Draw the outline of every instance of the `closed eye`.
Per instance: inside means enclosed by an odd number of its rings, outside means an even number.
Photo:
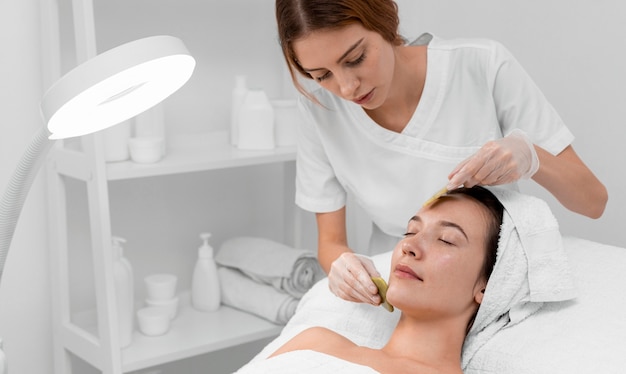
[[[439,241],[440,241],[446,245],[450,246],[454,246],[456,245],[452,242],[450,242],[448,241],[443,239],[439,239]]]
[[[365,53],[363,53],[356,59],[355,60],[346,62],[347,65],[351,67],[357,66],[361,64],[365,59]]]
[[[315,81],[316,79],[319,83],[320,82],[327,79],[331,76],[331,72],[329,71],[327,72],[321,76],[317,77],[315,77]]]

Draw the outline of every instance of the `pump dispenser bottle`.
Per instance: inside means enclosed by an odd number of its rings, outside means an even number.
[[[198,258],[193,272],[192,287],[192,304],[197,310],[209,312],[215,311],[220,307],[221,299],[219,281],[217,270],[217,266],[214,259],[214,253],[213,248],[209,245],[208,241],[211,235],[210,233],[202,233],[200,236],[203,242],[202,246],[198,249]]]
[[[123,255],[123,250],[122,245],[127,240],[114,236],[112,238],[113,262],[113,268],[115,284],[115,291],[120,343],[121,348],[129,346],[132,342],[134,313],[134,286],[133,271],[130,263]]]

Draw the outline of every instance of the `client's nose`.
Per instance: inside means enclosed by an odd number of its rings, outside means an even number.
[[[402,243],[402,251],[404,255],[406,255],[417,258],[421,258],[422,254],[423,254],[421,248],[420,250],[419,244],[412,240],[407,240]]]

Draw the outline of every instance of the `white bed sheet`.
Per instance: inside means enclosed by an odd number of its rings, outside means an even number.
[[[536,373],[557,374],[588,373],[621,374],[626,372],[626,249],[597,243],[577,238],[564,237],[564,245],[577,282],[579,296],[575,301],[552,303],[519,324],[499,332],[484,346],[480,349],[468,366],[465,374],[492,373],[523,374]],[[385,344],[399,317],[399,312],[389,313],[384,308],[346,302],[336,297],[328,290],[327,279],[322,279],[302,299],[295,314],[278,337],[271,342],[247,365],[242,369],[242,373],[263,373],[251,369],[268,365],[257,361],[263,360],[293,336],[310,326],[323,326],[338,332],[358,344],[376,348]],[[284,363],[286,372],[293,372],[293,363],[301,359],[311,360],[311,353],[306,351],[292,353],[283,359],[274,361],[271,365]],[[384,277],[388,278],[391,251],[372,258]],[[307,373],[325,373],[329,371],[319,369]],[[274,373],[279,369],[273,365]]]

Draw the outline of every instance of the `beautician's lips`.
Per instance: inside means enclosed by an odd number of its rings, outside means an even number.
[[[414,278],[423,281],[423,279],[416,274],[409,266],[401,264],[397,264],[399,265],[396,265],[395,272],[398,276],[403,277]]]
[[[363,105],[364,104],[371,99],[372,95],[374,90],[371,91],[365,95],[362,96],[354,100],[355,103],[359,105]]]

